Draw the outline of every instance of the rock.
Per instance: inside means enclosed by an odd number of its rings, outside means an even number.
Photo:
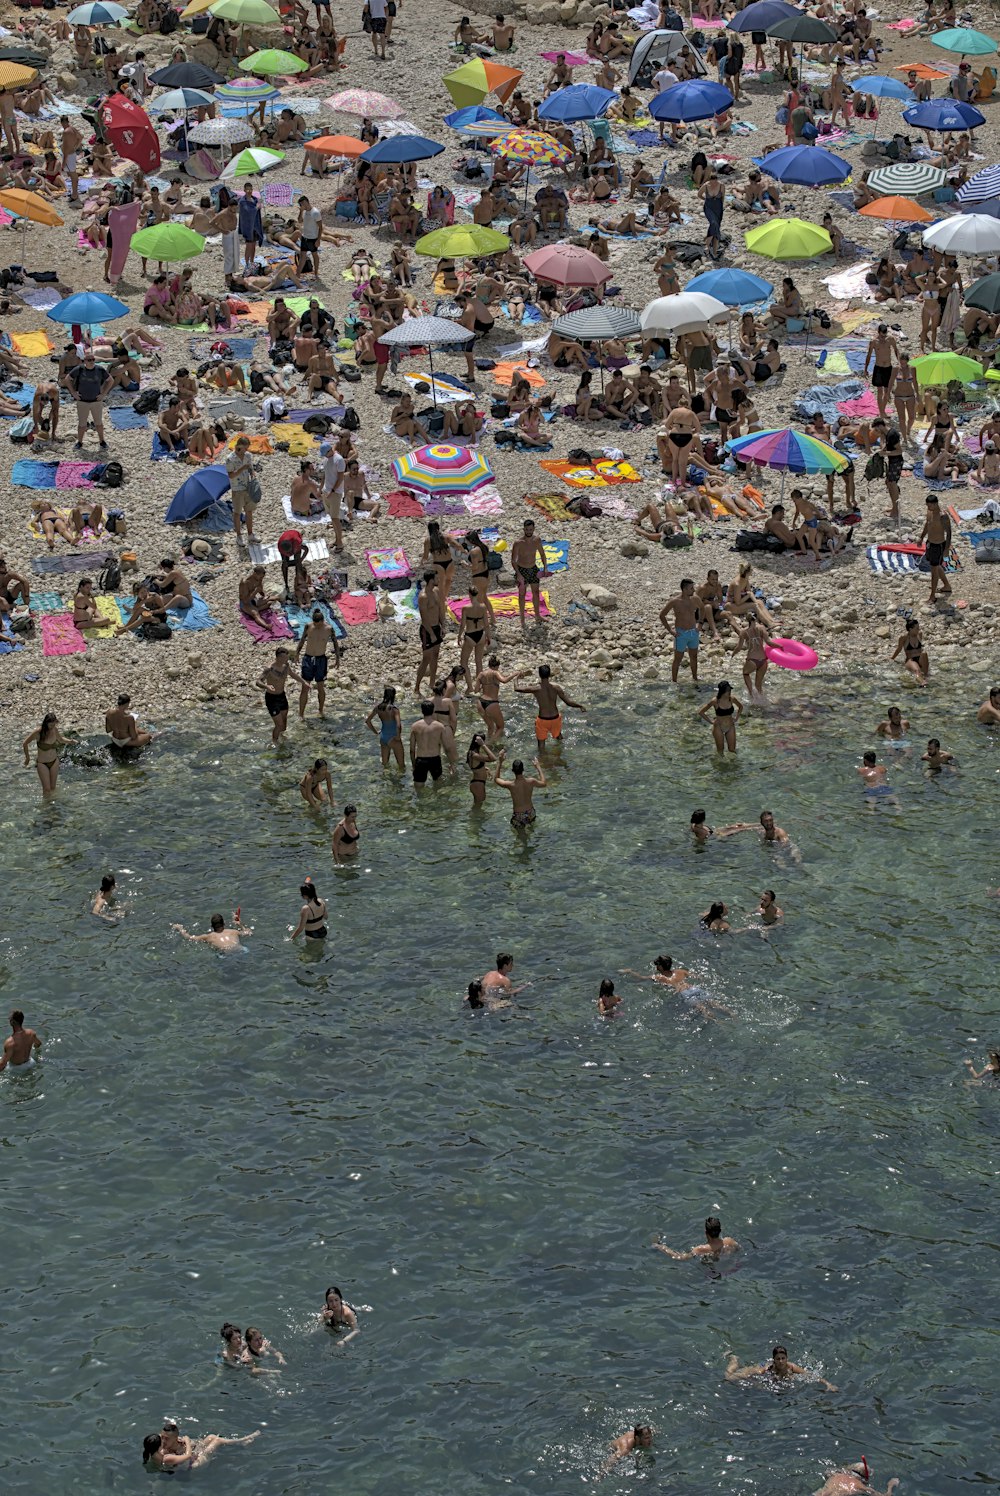
[[[71,668],[72,675],[77,678],[85,678],[86,673],[83,665],[81,664],[75,663]]]
[[[642,675],[642,679],[650,681],[659,679],[659,669],[654,665],[643,670]]]
[[[168,679],[174,681],[182,679],[186,673],[185,669],[178,665],[167,665],[165,668],[165,673]]]
[[[578,0],[563,0],[559,7],[559,19],[564,24],[572,24],[577,16],[578,4]]]
[[[650,553],[648,545],[637,541],[628,540],[621,545],[620,549],[620,553],[625,559],[644,558],[648,557]]]
[[[580,589],[585,599],[603,612],[612,611],[618,609],[618,599],[616,595],[601,585],[593,582],[584,582],[580,584]]]
[[[527,13],[527,20],[534,25],[557,25],[561,17],[561,8],[559,4],[550,3],[537,6],[529,6]]]
[[[603,667],[608,666],[611,662],[612,657],[606,650],[600,649],[592,654],[589,662],[591,666],[598,667]]]
[[[200,651],[189,651],[186,656],[189,669],[196,670],[202,665],[204,657]]]
[[[878,638],[885,639],[889,639],[891,636],[891,631],[889,627],[884,626],[879,628],[875,631]]]

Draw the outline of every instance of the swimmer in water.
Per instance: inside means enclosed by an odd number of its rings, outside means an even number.
[[[679,1252],[658,1241],[653,1244],[655,1248],[675,1261],[704,1260],[715,1261],[724,1256],[740,1251],[739,1243],[734,1238],[723,1235],[720,1219],[715,1215],[705,1219],[705,1243],[696,1245],[689,1252]]]
[[[610,979],[602,979],[597,1003],[600,1016],[612,1016],[615,1010],[622,1002],[621,996],[616,994],[614,984]]]
[[[773,926],[783,921],[784,917],[783,911],[776,903],[776,896],[774,890],[765,890],[760,899],[759,906],[759,913],[762,923],[766,926]]]
[[[690,974],[686,969],[673,967],[672,958],[661,954],[654,959],[654,971],[651,976],[629,969],[622,969],[620,974],[627,975],[641,981],[650,981],[657,985],[670,987],[679,995],[684,1005],[707,1019],[713,1019],[718,1013],[733,1018],[733,1010],[707,997],[701,990],[690,982]]]
[[[926,763],[930,771],[939,771],[948,766],[956,767],[956,760],[950,752],[942,750],[940,742],[937,738],[928,739],[927,750],[922,757],[922,762]]]
[[[887,780],[887,768],[878,762],[874,751],[864,751],[862,765],[857,768],[857,772],[862,779],[866,804],[874,811],[876,802],[881,801],[898,806],[899,802]]]
[[[358,1323],[354,1311],[344,1302],[340,1289],[334,1285],[326,1290],[323,1307],[319,1315],[324,1326],[337,1333],[346,1328],[348,1333],[338,1340],[339,1345],[345,1344],[358,1334]]]
[[[517,987],[512,984],[509,974],[514,964],[514,957],[511,953],[502,952],[497,955],[495,968],[482,976],[481,982],[484,992],[488,993],[492,990],[502,992],[506,995],[512,997],[523,991],[527,984]]]
[[[278,1368],[265,1368],[260,1365],[261,1357],[272,1356],[281,1367],[287,1364],[283,1354],[272,1345],[258,1328],[250,1326],[245,1329],[243,1338],[246,1351],[249,1357],[252,1372],[259,1373],[268,1370],[275,1372]]]
[[[220,1355],[222,1363],[229,1366],[244,1366],[248,1364],[248,1359],[241,1331],[237,1326],[230,1322],[225,1322],[220,1330],[220,1336],[224,1343],[224,1348]]]
[[[19,1071],[27,1068],[33,1064],[33,1051],[41,1048],[41,1040],[33,1029],[24,1027],[24,1013],[20,1010],[12,1010],[9,1019],[12,1033],[4,1042],[0,1060],[0,1073],[8,1068]]]
[[[91,910],[92,914],[114,923],[113,905],[116,882],[114,875],[110,874],[102,877],[100,888],[94,900]]]
[[[828,1391],[836,1392],[837,1388],[823,1377],[814,1377],[804,1368],[789,1361],[786,1347],[777,1344],[773,1348],[771,1362],[740,1367],[738,1357],[731,1352],[728,1356],[725,1379],[732,1382],[758,1377],[767,1377],[780,1381],[788,1381],[797,1376],[805,1376],[815,1380]]]
[[[977,722],[985,725],[1000,724],[1000,687],[990,689],[988,697],[979,708],[977,714]]]
[[[510,1000],[505,998],[497,998],[492,994],[504,990],[497,987],[485,989],[482,981],[473,981],[468,984],[467,993],[467,999],[471,1009],[485,1009],[490,1012],[512,1006]]]
[[[217,912],[210,918],[211,932],[201,935],[191,935],[181,924],[175,923],[170,927],[188,940],[197,943],[205,943],[221,953],[229,953],[240,949],[240,936],[247,936],[253,933],[252,927],[244,927],[239,919],[240,910],[234,912],[232,927],[226,927],[223,916]]]
[[[870,1484],[871,1471],[866,1458],[862,1457],[857,1463],[840,1467],[830,1473],[822,1487],[812,1496],[891,1496],[899,1482],[899,1478],[891,1478],[884,1492],[879,1491]]]
[[[602,1479],[619,1460],[641,1449],[649,1449],[653,1441],[653,1428],[647,1425],[636,1425],[611,1442],[609,1455],[598,1473],[598,1479]]]
[[[987,1055],[987,1063],[983,1070],[977,1072],[972,1058],[967,1058],[962,1062],[969,1071],[971,1079],[965,1083],[968,1085],[981,1083],[985,1079],[991,1078],[996,1082],[1000,1083],[1000,1050],[990,1049]]]
[[[153,1469],[172,1473],[179,1470],[197,1468],[205,1464],[215,1451],[223,1446],[248,1445],[260,1436],[260,1429],[243,1438],[227,1438],[216,1435],[207,1435],[195,1440],[180,1435],[176,1421],[165,1418],[162,1433],[146,1436],[143,1441],[143,1463]]]
[[[770,810],[764,810],[760,814],[758,823],[736,823],[731,826],[719,829],[716,835],[727,835],[747,831],[759,831],[763,843],[786,847],[790,852],[794,861],[800,861],[800,856],[787,831],[776,824],[773,814]]]
[[[699,922],[707,930],[713,933],[731,933],[731,928],[726,918],[728,911],[727,906],[721,901],[715,901],[708,910],[699,915]]]
[[[903,718],[899,706],[888,707],[886,719],[879,723],[875,730],[877,735],[892,741],[904,740],[910,726],[910,720]]]

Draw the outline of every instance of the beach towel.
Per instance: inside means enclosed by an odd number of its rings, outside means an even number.
[[[83,637],[73,624],[71,612],[44,615],[41,620],[41,630],[43,645],[43,656],[50,657],[86,652],[86,644]]]
[[[837,402],[837,408],[840,413],[849,417],[872,417],[878,415],[878,408],[877,399],[873,391],[869,390],[863,395],[857,398]]]
[[[531,493],[523,495],[523,501],[549,519],[561,522],[568,520],[575,521],[581,518],[567,509],[567,497],[558,493]]]
[[[832,298],[836,300],[848,301],[859,298],[870,301],[876,300],[873,288],[868,285],[865,278],[873,269],[873,261],[865,260],[856,263],[849,267],[821,278],[821,284],[826,285]]]
[[[1000,502],[992,498],[981,505],[974,508],[956,511],[961,520],[974,520],[985,514],[992,519],[1000,519]]]
[[[256,643],[286,640],[294,637],[291,629],[284,615],[276,609],[261,610],[261,616],[269,626],[264,628],[241,612],[237,605],[237,615],[241,623],[251,635]]]
[[[114,636],[118,628],[124,621],[120,613],[117,601],[114,596],[106,594],[95,597],[97,614],[104,622],[97,626],[88,628],[83,632],[84,639],[105,638],[110,638]]]
[[[75,550],[67,554],[56,554],[47,552],[31,559],[31,570],[38,575],[53,575],[98,569],[93,552],[83,553]]]
[[[119,431],[128,431],[144,429],[148,429],[148,420],[146,415],[138,413],[129,406],[110,409],[108,413],[112,427]]]
[[[281,433],[285,422],[292,424],[300,424],[310,417],[317,416],[322,416],[334,422],[339,422],[347,409],[344,405],[331,405],[291,409],[287,410],[281,422],[272,423],[276,428],[273,434],[274,439],[281,439]]]
[[[30,611],[41,615],[51,613],[60,613],[64,611],[66,606],[65,600],[60,593],[50,590],[36,590],[32,589],[30,603]]]
[[[278,562],[280,557],[276,544],[272,543],[265,545],[255,542],[248,546],[248,556],[253,564],[266,566]],[[327,543],[323,538],[306,541],[307,560],[321,560],[329,557],[329,551]]]
[[[13,465],[10,478],[12,486],[24,487],[37,490],[55,489],[58,463],[31,459],[18,459]]]
[[[22,357],[29,358],[45,357],[53,351],[54,345],[43,330],[36,330],[31,332],[10,334],[10,341],[14,351]]]
[[[269,301],[254,301],[246,304],[248,310],[237,313],[237,319],[241,321],[248,321],[259,326],[266,326],[267,319],[273,309],[273,303]]]
[[[377,581],[383,581],[411,576],[413,569],[403,547],[369,549],[365,550],[365,558],[370,571]]]
[[[19,650],[23,647],[16,637],[12,635],[2,631],[4,625],[0,624],[0,655],[5,655]]]
[[[408,491],[400,490],[386,496],[387,509],[390,516],[419,519],[424,518],[424,512],[420,503],[414,495]]]
[[[923,552],[919,550],[904,550],[876,544],[866,548],[866,555],[872,571],[877,574],[927,572],[931,569],[925,562]],[[944,559],[944,571],[949,572],[957,570],[959,566],[957,555],[953,548]]]
[[[301,636],[301,630],[311,624],[313,607],[318,607],[324,614],[325,619],[330,625],[338,641],[342,641],[346,636],[345,627],[330,605],[317,600],[310,608],[304,609],[291,602],[283,603],[283,609],[286,619],[297,637]]]
[[[543,540],[542,544],[545,557],[545,573],[555,573],[567,570],[569,565],[569,542],[564,540]]]
[[[24,303],[40,311],[48,311],[63,298],[60,292],[53,284],[49,283],[41,286],[19,289],[18,294]]]
[[[418,368],[406,371],[401,376],[414,390],[418,384],[426,384],[428,388],[428,396],[435,394],[438,403],[460,402],[474,395],[474,391],[455,377],[448,374],[434,373],[433,380],[429,369],[423,370]]]
[[[89,461],[61,461],[56,465],[55,486],[56,490],[70,490],[92,488],[96,485],[87,475],[98,465],[94,460]]]
[[[108,275],[113,288],[121,278],[129,252],[131,239],[137,229],[140,217],[143,211],[143,205],[141,200],[110,209],[108,215],[108,227],[112,237],[112,250]]]
[[[30,411],[36,387],[22,384],[20,388],[3,391],[7,399],[17,404],[26,412]],[[19,419],[12,415],[5,418],[9,419]]]
[[[514,381],[515,375],[524,378],[532,389],[545,387],[545,378],[536,370],[515,362],[502,361],[497,363],[491,372],[494,383],[504,387],[511,387]]]
[[[490,593],[489,599],[496,617],[516,617],[519,612],[519,596],[517,591]],[[455,618],[460,620],[463,608],[469,604],[469,597],[448,600],[448,608]],[[546,589],[540,589],[541,609],[541,617],[551,616],[554,612],[550,605],[549,594]],[[533,614],[534,610],[530,588],[527,594],[526,612]]]
[[[292,423],[283,421],[275,429],[275,441],[288,444],[289,456],[304,457],[316,450],[319,444],[315,437],[304,431],[303,426],[298,423]]]
[[[188,454],[185,446],[181,446],[175,451],[168,449],[162,440],[158,431],[154,431],[150,459],[154,462],[165,460],[185,460]]]
[[[393,622],[406,623],[419,619],[419,610],[417,600],[418,592],[417,585],[415,584],[406,591],[385,592],[382,596],[387,596],[392,604],[393,610]]]
[[[331,523],[329,516],[324,509],[316,515],[305,516],[293,513],[290,495],[282,497],[282,507],[286,518],[291,526],[324,525]]]
[[[503,511],[503,501],[494,484],[488,484],[474,494],[462,495],[462,503],[467,513],[474,517],[484,517],[497,515]]]
[[[608,459],[599,459],[586,466],[559,460],[539,460],[540,467],[570,486],[586,488],[602,488],[620,484],[641,482],[641,474],[627,462],[615,462]]]
[[[968,540],[973,547],[980,545],[988,541],[995,541],[1000,540],[1000,527],[979,531],[964,532],[962,537]],[[31,602],[34,603],[34,597]]]
[[[349,592],[341,594],[336,603],[345,624],[349,626],[375,622],[377,618],[377,603],[374,594],[369,592]]]
[[[183,631],[201,631],[219,626],[220,621],[211,615],[209,606],[200,594],[192,589],[192,607],[186,610],[168,608],[168,623],[172,629]],[[127,603],[131,611],[131,599]]]

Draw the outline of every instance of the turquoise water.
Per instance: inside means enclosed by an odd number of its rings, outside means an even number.
[[[269,751],[263,717],[245,737],[209,715],[167,736],[139,768],[66,769],[55,804],[40,804],[34,774],[9,775],[4,817],[5,916],[0,933],[4,1011],[19,1004],[46,1039],[44,1062],[29,1076],[0,1078],[4,1182],[3,1366],[7,1435],[0,1447],[0,1489],[24,1496],[133,1490],[143,1479],[140,1438],[171,1413],[189,1433],[265,1431],[252,1450],[224,1450],[190,1480],[228,1496],[336,1491],[468,1496],[571,1491],[593,1481],[607,1440],[640,1418],[657,1425],[653,1460],[623,1462],[603,1491],[637,1478],[666,1493],[809,1493],[821,1485],[827,1461],[870,1457],[878,1480],[903,1476],[902,1496],[998,1485],[995,1166],[1000,1095],[963,1084],[962,1058],[997,1042],[995,826],[1000,739],[974,724],[967,699],[904,692],[915,745],[936,734],[960,759],[960,773],[925,779],[916,752],[892,770],[901,806],[867,810],[853,769],[887,700],[860,678],[851,687],[787,682],[781,709],[746,724],[736,761],[717,762],[691,702],[656,685],[571,719],[528,841],[510,832],[507,796],[492,791],[485,816],[471,816],[465,781],[422,797],[379,770],[376,744],[356,721],[306,729],[283,756]],[[358,802],[363,851],[357,868],[332,872],[325,823],[306,812],[294,784],[320,747],[330,750],[337,800]],[[705,1025],[651,987],[616,975],[663,950],[685,964],[737,1017]],[[725,1353],[764,1359],[775,1340],[840,1389],[725,1385]],[[259,1324],[289,1359],[281,1376],[254,1378],[214,1366],[223,1320]],[[696,850],[686,827],[696,804],[718,825],[773,809],[802,859],[744,836]],[[681,1248],[699,1241],[709,1212],[745,1244],[739,1270],[722,1275],[651,1251],[654,1234]],[[745,926],[763,888],[774,887],[788,923],[768,936],[700,937],[696,917],[717,896]],[[505,947],[530,986],[506,1014],[470,1014],[460,997]],[[172,919],[204,930],[209,913],[239,906],[255,930],[247,955],[222,959],[171,934]],[[307,872],[331,903],[331,941],[319,957],[286,942]],[[338,1347],[314,1320],[330,1282],[358,1308],[362,1335]],[[86,912],[102,872],[115,869],[128,916],[107,927]],[[613,1022],[595,1016],[601,976],[614,975],[627,1001]],[[531,752],[530,716],[516,711],[508,751]]]

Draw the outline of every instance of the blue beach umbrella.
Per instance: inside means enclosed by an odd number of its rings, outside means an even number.
[[[913,95],[911,89],[899,79],[881,75],[873,75],[855,80],[848,85],[850,89],[861,94],[907,102],[912,101]]]
[[[48,317],[57,322],[69,325],[91,326],[130,315],[128,306],[108,294],[90,291],[84,291],[65,298],[48,311]]]
[[[1000,165],[992,165],[980,169],[957,191],[957,201],[964,204],[980,200],[988,200],[1000,195]]]
[[[684,286],[685,291],[700,291],[714,297],[729,307],[747,306],[767,299],[773,292],[773,285],[762,278],[742,270],[731,268],[719,268],[700,273]]]
[[[86,25],[90,26],[117,25],[120,21],[128,19],[128,12],[123,5],[97,0],[96,3],[88,3],[79,6],[69,13],[66,20],[72,25]]]
[[[168,508],[164,522],[170,524],[186,523],[203,513],[231,488],[229,476],[225,466],[213,465],[199,470],[189,476],[177,491]]]
[[[752,32],[765,32],[768,27],[788,17],[798,17],[801,13],[796,6],[786,3],[782,0],[757,0],[747,6],[726,24],[726,29],[741,33]]]
[[[510,128],[510,121],[497,111],[481,105],[472,105],[455,110],[444,116],[443,121],[448,127],[460,133],[467,130],[468,126],[482,123],[496,123],[503,129]]]
[[[940,99],[923,102],[903,111],[903,119],[908,124],[929,130],[940,131],[962,131],[975,129],[985,123],[985,115],[971,105],[951,100]]]
[[[853,172],[851,163],[820,147],[812,146],[790,146],[770,153],[759,160],[760,170],[783,183],[808,186],[827,185],[843,182]]]
[[[420,135],[400,135],[382,139],[363,153],[358,159],[375,163],[401,163],[426,159],[444,152],[444,146]]]
[[[619,95],[614,91],[594,85],[581,83],[567,86],[550,95],[538,108],[538,118],[568,123],[601,118],[610,105]]]
[[[651,115],[658,120],[674,122],[690,122],[713,117],[734,104],[734,97],[729,90],[715,82],[700,79],[677,83],[654,97],[649,105]]]

